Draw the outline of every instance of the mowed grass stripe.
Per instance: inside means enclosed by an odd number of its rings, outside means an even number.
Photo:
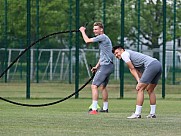
[[[179,101],[159,99],[157,102],[157,119],[147,119],[146,116],[149,112],[149,100],[145,100],[143,107],[142,115],[142,119],[129,120],[125,118],[130,115],[133,110],[134,112],[135,104],[135,100],[131,99],[109,99],[109,114],[102,113],[95,115],[89,115],[87,111],[89,106],[91,103],[91,99],[71,99],[53,106],[47,107],[33,108],[17,106],[1,101],[0,104],[1,119],[0,124],[0,132],[1,136],[66,136],[89,136],[96,135],[103,136],[108,136],[112,135],[117,136],[150,136],[154,135],[161,136],[179,136],[181,133],[180,127],[181,125],[181,102]],[[41,100],[30,100],[29,103],[41,102]],[[101,99],[99,102],[101,106],[102,104]]]

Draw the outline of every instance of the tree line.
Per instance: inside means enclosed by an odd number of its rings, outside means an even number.
[[[149,49],[159,48],[162,44],[162,42],[159,42],[162,37],[163,25],[163,10],[162,6],[163,4],[162,0],[140,0],[140,12],[138,5],[138,0],[125,0],[125,24],[124,29],[126,40],[130,41],[128,45],[124,45],[129,47],[132,46],[137,46],[138,36],[138,29],[140,33],[139,40],[141,45],[148,46]],[[31,41],[34,42],[37,38],[37,29],[39,29],[39,37],[41,37],[51,33],[59,31],[63,31],[71,29],[76,29],[76,1],[72,0],[39,0],[39,3],[37,5],[36,1],[31,1]],[[89,22],[86,32],[87,31],[88,36],[93,36],[92,30],[92,26],[93,22],[98,21],[103,21],[103,17],[105,12],[105,32],[111,39],[114,45],[119,44],[121,27],[121,0],[105,0],[105,10],[103,4],[103,0],[79,0],[79,26],[83,25],[87,22]],[[19,1],[11,0],[7,0],[7,5],[3,2],[1,0],[0,9],[0,24],[0,48],[4,48],[5,27],[7,27],[7,35],[8,43],[7,41],[8,48],[26,48],[26,31],[27,5],[25,0]],[[61,35],[57,35],[42,42],[40,48],[68,48],[69,44],[70,36],[69,34],[65,34]],[[168,0],[167,5],[166,11],[167,29],[167,41],[173,40],[174,12],[174,5],[173,0],[171,1]],[[181,1],[177,1],[176,6],[176,38],[181,37]],[[80,37],[80,48],[88,48],[85,44]],[[72,46],[75,47],[75,33],[72,33]],[[5,12],[7,13],[7,24],[5,24]],[[138,13],[140,13],[140,24],[138,22]],[[37,9],[39,6],[39,14],[37,14]],[[5,5],[7,7],[7,11],[5,11]],[[98,48],[95,45],[94,48]]]

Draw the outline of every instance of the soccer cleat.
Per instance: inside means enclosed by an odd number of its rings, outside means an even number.
[[[99,112],[106,113],[108,113],[108,109],[106,110],[101,109]]]
[[[92,108],[91,108],[87,111],[90,112],[92,111]],[[96,110],[97,112],[99,111],[97,110]]]
[[[89,112],[89,114],[94,115],[98,114],[99,113],[95,110],[93,110]]]
[[[136,119],[141,118],[141,115],[139,115],[134,113],[130,116],[126,118],[129,119]]]
[[[92,108],[90,108],[88,112],[91,112],[92,110]]]
[[[154,114],[150,114],[146,117],[149,118],[156,118],[156,115]]]

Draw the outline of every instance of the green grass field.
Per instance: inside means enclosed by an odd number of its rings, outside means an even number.
[[[158,136],[181,136],[181,96],[181,86],[166,86],[167,90],[165,99],[162,100],[161,89],[159,85],[156,92],[157,94],[157,119],[147,119],[146,116],[149,112],[149,102],[148,97],[145,92],[145,100],[142,112],[142,118],[130,120],[126,119],[127,116],[131,115],[135,108],[135,100],[136,94],[134,90],[135,85],[126,85],[125,88],[124,99],[119,99],[119,86],[112,84],[108,86],[110,99],[109,100],[109,113],[100,113],[97,115],[89,115],[87,111],[91,103],[91,97],[90,84],[79,93],[79,99],[74,99],[74,97],[61,103],[47,107],[23,107],[10,104],[3,101],[0,102],[0,135],[3,136],[91,136],[95,135],[100,136],[151,136],[155,135]],[[19,102],[33,104],[39,104],[56,101],[68,95],[73,92],[74,85],[60,84],[32,84],[31,91],[31,99],[25,99],[25,84],[6,84],[0,83],[0,96]],[[102,102],[100,97],[99,102],[100,107]]]

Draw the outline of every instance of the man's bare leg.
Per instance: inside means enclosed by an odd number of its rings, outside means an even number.
[[[156,118],[155,114],[156,110],[156,96],[154,90],[157,85],[158,84],[149,84],[146,89],[147,89],[148,95],[149,93],[150,105],[150,114],[146,117],[151,118]]]
[[[101,86],[100,88],[102,93],[103,107],[101,111],[106,111],[106,109],[108,113],[108,91],[106,87],[105,86]]]
[[[98,91],[98,87],[95,85],[91,85],[92,93],[92,110],[97,110],[98,98],[98,94],[99,96]]]

